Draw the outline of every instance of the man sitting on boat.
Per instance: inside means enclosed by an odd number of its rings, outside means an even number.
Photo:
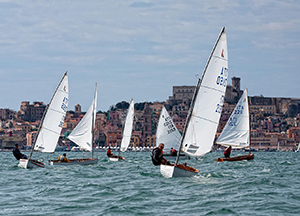
[[[170,165],[170,162],[164,158],[163,157],[163,152],[164,144],[162,143],[160,143],[159,146],[153,149],[151,155],[152,161],[155,166],[161,165],[162,164],[166,165]]]
[[[177,156],[177,151],[171,147],[170,154],[172,156]]]
[[[109,157],[113,157],[114,156],[111,152],[111,148],[109,147],[107,150],[107,156]]]
[[[231,153],[231,146],[230,146],[226,148],[224,152],[224,156],[225,158],[229,158]]]
[[[18,160],[23,159],[27,159],[27,156],[23,154],[20,152],[18,144],[15,144],[15,148],[13,149],[13,153],[14,157]]]
[[[65,152],[64,154],[58,157],[58,161],[59,163],[64,162],[71,162],[67,159],[66,154]]]

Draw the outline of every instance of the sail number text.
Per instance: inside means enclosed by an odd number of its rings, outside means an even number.
[[[227,83],[228,69],[229,68],[222,67],[220,74],[217,78],[216,80],[216,84],[220,86],[226,87]]]
[[[225,97],[224,96],[223,94],[220,98],[220,100],[216,107],[215,112],[220,113],[222,112],[222,109]]]
[[[68,103],[68,98],[64,97],[64,98],[62,102],[61,108],[65,113],[67,111]]]
[[[64,97],[63,101],[62,102],[61,108],[65,113],[67,111],[68,103],[68,98]],[[59,123],[58,127],[62,127],[64,122],[65,116],[64,114],[62,117],[62,118]]]
[[[165,118],[164,128],[165,126],[167,129],[167,133],[170,134],[174,132],[175,130],[176,132],[176,129],[173,123],[172,122],[171,117],[169,117]]]

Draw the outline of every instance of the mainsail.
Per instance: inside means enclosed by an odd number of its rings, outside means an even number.
[[[225,28],[223,28],[217,40],[213,50],[209,58],[201,79],[199,79],[191,105],[190,111],[188,116],[181,146],[183,151],[192,156],[202,156],[209,152],[213,146],[215,135],[219,122],[224,100],[227,83],[228,71],[228,61],[227,44]]]
[[[68,94],[69,90],[68,83],[68,77],[67,73],[65,73],[50,102],[46,110],[35,142],[34,149],[35,151],[51,153],[54,152],[60,135],[64,121],[68,105]]]
[[[131,136],[132,132],[134,116],[134,103],[133,99],[132,99],[129,106],[128,111],[125,122],[125,126],[124,124],[122,139],[120,148],[122,152],[125,152],[127,149],[130,143]]]
[[[168,152],[171,148],[171,147],[177,150],[178,150],[180,142],[181,135],[175,125],[168,113],[164,105],[162,108],[157,128],[156,133],[156,146],[158,147],[159,144],[162,143],[164,144],[164,150]]]
[[[217,141],[216,143],[225,146],[232,146],[232,148],[244,148],[249,146],[250,128],[249,118],[248,97],[247,89],[246,89],[240,99],[238,103],[232,113]]]
[[[93,131],[95,123],[96,116],[97,100],[97,87],[96,87],[93,101],[85,115],[70,134],[68,137],[73,142],[80,147],[80,149],[86,150],[88,151],[92,151],[93,145]]]

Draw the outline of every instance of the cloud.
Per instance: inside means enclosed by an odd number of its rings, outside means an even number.
[[[135,2],[131,4],[130,3],[130,7],[137,8],[149,8],[154,6],[154,4],[153,3],[143,2]]]

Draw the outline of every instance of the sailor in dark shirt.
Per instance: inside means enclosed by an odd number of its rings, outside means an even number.
[[[229,158],[231,153],[231,146],[230,146],[226,148],[224,152],[224,156],[225,158]]]
[[[162,143],[160,143],[158,147],[153,149],[152,152],[151,156],[153,164],[156,166],[163,164],[165,164],[170,165],[169,161],[163,158],[163,152],[164,144]]]
[[[15,144],[15,148],[13,150],[13,154],[17,160],[20,160],[22,158],[23,159],[27,159],[27,156],[21,153],[18,147],[18,144]]]

